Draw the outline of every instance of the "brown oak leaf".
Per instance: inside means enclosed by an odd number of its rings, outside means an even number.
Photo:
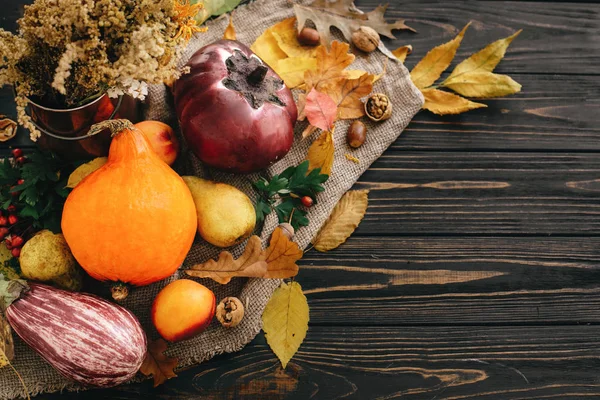
[[[262,257],[262,245],[259,236],[252,236],[248,241],[243,254],[236,260],[230,252],[226,251],[221,252],[217,260],[210,260],[202,264],[198,264],[185,271],[187,275],[200,278],[210,278],[222,284],[226,284],[230,282],[233,277],[263,277],[267,271],[267,264]]]
[[[154,380],[154,388],[162,384],[167,380],[177,376],[174,371],[178,363],[178,358],[169,357],[164,354],[167,349],[167,343],[162,339],[158,339],[149,343],[146,356],[140,368],[140,372],[145,375],[148,376],[152,375]]]
[[[263,253],[264,259],[268,266],[268,269],[265,278],[281,279],[290,278],[297,275],[299,268],[296,262],[302,258],[303,252],[296,243],[292,241],[286,236],[281,228],[277,227],[274,231],[271,238],[269,247]]]

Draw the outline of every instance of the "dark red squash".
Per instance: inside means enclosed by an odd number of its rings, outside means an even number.
[[[293,142],[294,136],[293,129],[297,119],[297,109],[291,93],[278,75],[246,46],[236,41],[220,40],[197,51],[188,62],[190,72],[182,76],[173,86],[177,114],[184,135],[189,146],[202,162],[215,168],[238,173],[249,173],[264,169],[287,154]]]

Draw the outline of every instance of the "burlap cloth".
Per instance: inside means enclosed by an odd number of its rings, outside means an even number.
[[[303,249],[308,245],[339,199],[399,135],[422,106],[423,99],[417,88],[411,83],[408,72],[401,63],[389,62],[386,76],[375,85],[375,91],[386,93],[390,98],[394,106],[392,118],[382,123],[373,123],[363,118],[368,127],[368,139],[360,149],[352,151],[347,147],[345,135],[349,121],[339,121],[336,126],[334,167],[324,193],[319,196],[318,203],[309,212],[310,225],[298,230],[295,239]],[[169,345],[168,354],[179,358],[179,368],[205,361],[221,353],[239,351],[261,331],[261,315],[266,304],[281,281],[274,280],[234,278],[229,285],[221,285],[210,280],[200,281],[214,291],[218,301],[227,296],[236,296],[247,304],[245,317],[238,327],[226,331],[215,320],[206,331],[191,340]],[[63,377],[15,336],[16,356],[13,363],[22,376],[32,395],[40,393],[62,390],[84,390],[82,386],[73,383]],[[258,0],[252,3],[241,6],[235,11],[234,18],[238,40],[249,45],[268,27],[294,14],[290,3],[286,0]],[[152,325],[149,314],[152,301],[158,292],[167,284],[185,274],[180,271],[169,279],[147,287],[134,289],[124,304],[138,316],[150,339],[159,337]],[[182,160],[178,168],[182,174],[192,174],[235,185],[253,198],[257,197],[251,185],[259,175],[237,176],[212,170],[204,170],[194,156],[184,148]],[[151,88],[146,104],[145,115],[147,119],[161,120],[177,126],[170,95],[164,86],[156,86]],[[306,122],[296,125],[297,140],[289,154],[266,171],[266,175],[279,173],[289,166],[297,165],[305,159],[312,138],[302,141],[299,135],[306,126]],[[227,17],[208,22],[208,33],[199,34],[191,41],[181,63],[186,62],[195,51],[205,45],[221,38],[228,23]],[[0,370],[0,398],[11,398],[23,396],[23,388],[13,372],[8,367]],[[217,256],[220,250],[198,238],[181,269]],[[367,58],[359,54],[351,69],[360,69],[379,74],[386,58],[380,53],[376,53]],[[261,232],[257,232],[265,244],[278,222],[273,212],[265,222]],[[344,158],[344,153],[351,153],[361,161],[358,165]],[[231,251],[238,256],[243,249],[242,244]]]

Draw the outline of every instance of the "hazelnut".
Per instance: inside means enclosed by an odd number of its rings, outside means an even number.
[[[365,52],[369,53],[374,51],[378,46],[380,42],[380,37],[378,33],[373,29],[369,27],[365,26],[360,26],[357,30],[353,32],[351,37],[354,45],[359,49]]]
[[[240,323],[244,316],[244,306],[238,298],[234,297],[225,297],[218,305],[216,311],[216,317],[223,327],[228,328],[235,327]]]
[[[365,104],[365,112],[370,119],[374,121],[382,121],[390,118],[392,111],[392,104],[388,97],[384,94],[380,93],[376,93],[371,95],[368,99]]]
[[[317,30],[311,28],[305,27],[298,34],[297,38],[299,43],[303,45],[310,46],[317,46],[320,42],[320,35]]]
[[[361,121],[355,120],[349,127],[347,134],[347,141],[349,145],[353,148],[357,148],[361,146],[365,142],[367,129],[365,125]]]

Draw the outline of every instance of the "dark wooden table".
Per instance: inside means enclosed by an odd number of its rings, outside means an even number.
[[[404,133],[361,179],[355,187],[371,189],[369,208],[362,225],[345,245],[325,255],[311,250],[302,261],[299,279],[309,299],[311,323],[305,343],[284,372],[261,334],[240,353],[222,356],[184,372],[155,391],[149,382],[82,394],[47,395],[40,398],[272,399],[535,399],[600,398],[600,113],[600,5],[580,2],[418,1],[391,4],[389,18],[406,18],[419,34],[401,32],[392,46],[412,43],[415,52],[406,61],[410,69],[431,48],[452,38],[469,20],[474,21],[456,57],[460,61],[488,43],[523,28],[497,72],[509,74],[524,86],[521,94],[486,102],[489,108],[444,118],[421,112]],[[12,28],[25,0],[4,0],[0,26]],[[9,89],[0,94],[0,113],[15,115]],[[368,10],[379,1],[361,0],[358,4]]]

